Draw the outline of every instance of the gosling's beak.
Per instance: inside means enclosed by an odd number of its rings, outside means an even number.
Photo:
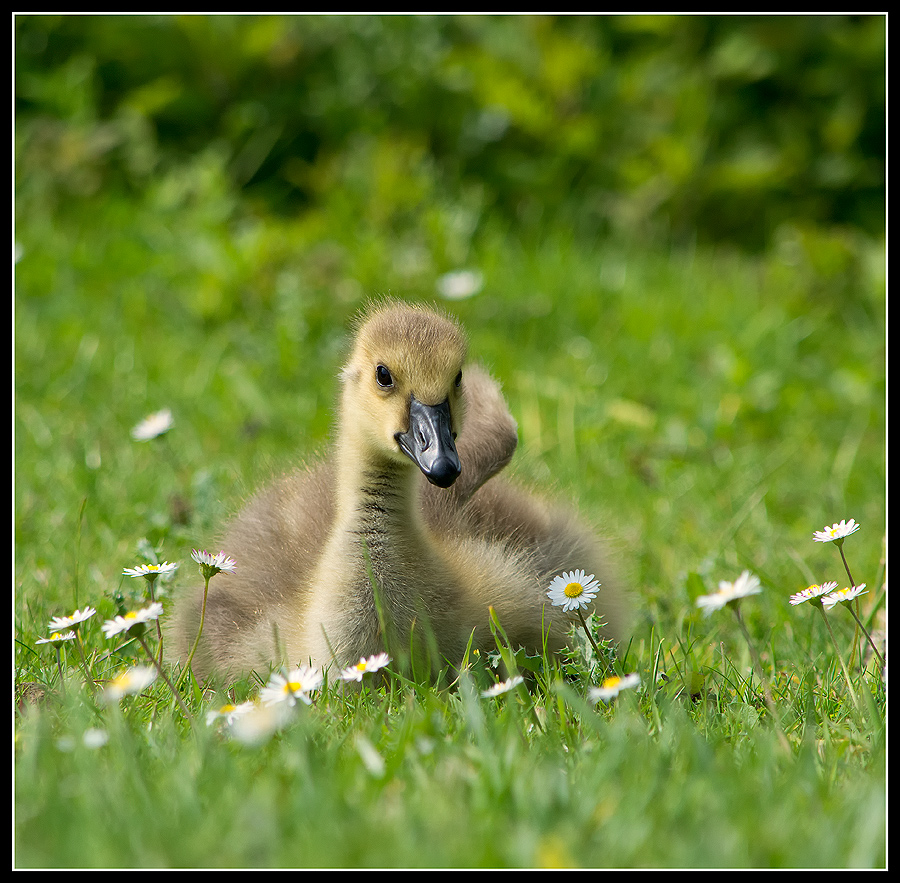
[[[452,432],[450,408],[448,399],[435,406],[424,405],[411,395],[409,413],[409,430],[402,433],[397,433],[395,437],[402,451],[417,464],[422,472],[431,483],[442,488],[450,487],[460,475],[461,467]]]

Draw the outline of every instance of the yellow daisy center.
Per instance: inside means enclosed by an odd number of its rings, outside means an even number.
[[[565,596],[569,598],[574,598],[580,596],[584,590],[583,586],[577,582],[571,582],[566,585],[564,592]]]
[[[234,710],[234,706],[230,704],[224,704],[219,710],[219,714],[225,714],[230,712]]]
[[[603,685],[604,688],[613,688],[619,685],[621,678],[617,676],[613,676],[604,680]]]
[[[366,667],[366,662],[362,660],[360,662],[355,665],[355,669],[359,671],[365,671]]]
[[[54,632],[51,636],[51,641],[60,640],[62,636],[60,632]]]
[[[285,692],[289,692],[294,693],[302,690],[302,684],[297,681],[288,681],[285,686]]]
[[[130,611],[125,614],[123,618],[127,620],[137,619],[137,613],[133,611]]]

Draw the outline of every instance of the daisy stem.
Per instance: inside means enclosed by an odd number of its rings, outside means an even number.
[[[157,618],[156,625],[158,644],[158,654],[157,659],[160,666],[163,660],[163,638],[160,621]],[[144,577],[147,579],[150,599],[151,604],[156,602],[155,596],[154,585],[158,574],[149,574]]]
[[[853,687],[848,669],[841,656],[839,647],[823,607],[819,604],[818,608],[822,616],[834,647],[843,671],[853,703],[857,710],[861,710]]]
[[[843,542],[842,540],[836,544],[838,548],[846,571],[848,576],[850,587],[853,588],[855,584],[843,551]],[[853,665],[853,658],[855,655],[859,637],[859,621],[857,617],[857,625],[855,628],[850,662],[851,668]],[[858,608],[858,598],[857,600],[857,610]]]
[[[850,582],[851,587],[856,586],[854,581],[851,573],[845,556],[843,552],[842,543],[837,544],[842,560]]]
[[[75,628],[76,639],[75,641],[79,657],[79,662],[87,684],[92,693],[95,691],[95,684],[93,678],[89,672],[79,629]]]
[[[761,661],[758,655],[748,630],[744,622],[737,603],[732,603],[731,606],[749,649],[755,670],[762,686],[764,701],[776,727],[776,732],[780,743],[784,749],[790,750],[790,746],[781,728],[777,714],[776,709],[769,685],[762,668]]]
[[[201,611],[200,621],[197,635],[181,674],[177,685],[179,689],[190,671],[193,658],[201,637],[204,625],[210,577],[209,575],[204,575],[205,583]]]
[[[145,641],[143,635],[135,633],[135,636],[158,672],[169,688],[189,723],[193,724],[193,718],[186,706],[179,693]]]
[[[877,648],[870,634],[854,610],[852,604],[846,605],[856,621],[857,625],[865,635],[875,655],[879,662],[880,666],[884,667],[884,661],[883,657]]]
[[[167,459],[177,479],[180,479],[181,469],[178,457],[168,438],[168,433],[164,433],[160,438],[162,444],[160,445],[163,449],[164,455]]]
[[[65,696],[66,692],[65,684],[63,676],[63,672],[61,664],[61,660],[60,651],[58,646],[54,646],[57,664],[60,677],[60,683],[63,696]]]
[[[592,635],[589,627],[582,613],[580,608],[576,608],[580,621],[596,655],[598,663],[602,663],[604,657],[603,656]],[[606,677],[606,670],[604,670],[603,677]]]

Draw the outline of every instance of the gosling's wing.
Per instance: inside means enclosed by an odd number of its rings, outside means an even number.
[[[295,606],[302,602],[308,577],[320,555],[333,520],[334,504],[334,475],[329,463],[310,470],[301,469],[282,478],[252,497],[226,528],[216,545],[237,561],[234,573],[218,575],[210,581],[203,635],[192,666],[199,678],[214,670],[248,670],[257,664],[261,628],[267,643],[271,638],[269,624],[284,605]],[[168,630],[176,658],[185,660],[198,633],[203,599],[203,583],[200,579],[177,600]]]
[[[591,574],[602,584],[594,606],[605,622],[604,634],[620,641],[627,636],[634,609],[633,596],[627,580],[623,578],[622,562],[612,543],[581,518],[571,506],[544,499],[501,478],[483,486],[472,496],[463,509],[457,524],[464,524],[467,532],[484,539],[495,549],[505,548],[527,561],[527,574],[523,574],[520,590],[527,593],[532,582],[526,575],[535,578],[540,589],[538,596],[541,603],[547,604],[545,592],[552,578],[566,571],[582,569]]]

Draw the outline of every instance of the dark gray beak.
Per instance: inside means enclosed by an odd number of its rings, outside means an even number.
[[[409,414],[409,428],[407,432],[397,433],[395,437],[402,451],[416,464],[431,483],[442,488],[449,488],[461,474],[461,467],[452,432],[450,408],[448,399],[435,406],[424,405],[411,395]]]

